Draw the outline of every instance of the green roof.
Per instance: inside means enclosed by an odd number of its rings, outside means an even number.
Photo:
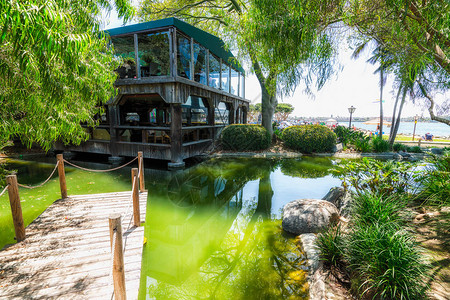
[[[232,65],[232,67],[243,73],[245,73],[243,69],[230,51],[226,49],[224,42],[219,38],[213,35],[176,18],[172,18],[174,17],[131,25],[105,30],[105,32],[111,36],[124,35],[154,29],[173,26],[192,38],[224,61]]]

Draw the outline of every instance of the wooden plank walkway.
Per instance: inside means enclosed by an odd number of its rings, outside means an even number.
[[[56,201],[26,228],[26,239],[20,243],[15,244],[0,251],[0,299],[112,299],[113,288],[111,271],[112,267],[108,216],[113,213],[118,213],[122,214],[123,242],[125,246],[124,258],[127,299],[137,299],[140,279],[142,252],[144,236],[144,226],[132,227],[132,213],[131,192],[116,193],[70,196],[66,199]],[[145,221],[147,192],[142,192],[140,196],[140,202],[141,222]]]

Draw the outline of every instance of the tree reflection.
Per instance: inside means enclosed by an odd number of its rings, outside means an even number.
[[[160,279],[148,285],[147,295],[157,299],[306,299],[308,291],[306,280],[306,269],[303,254],[293,239],[282,234],[280,222],[271,220],[271,212],[273,192],[270,175],[280,165],[278,160],[257,159],[241,160],[221,160],[208,162],[190,170],[175,175],[168,184],[167,192],[173,206],[193,211],[186,215],[186,223],[201,207],[234,202],[236,210],[227,209],[227,216],[232,218],[232,224],[215,219],[216,226],[209,230],[225,232],[219,243],[208,251],[208,256],[198,267],[196,272],[192,272],[181,282],[170,284]],[[259,180],[258,199],[242,199],[242,188],[249,180]],[[203,240],[210,237],[207,235],[201,235]],[[237,213],[229,215],[233,211]]]
[[[315,158],[313,159],[305,157],[300,160],[291,159],[289,160],[283,160],[281,163],[281,170],[283,174],[293,177],[306,178],[319,178],[324,177],[331,174],[334,167],[333,161],[328,158]]]

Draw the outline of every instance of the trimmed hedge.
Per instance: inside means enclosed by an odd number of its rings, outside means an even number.
[[[221,136],[222,145],[225,150],[243,151],[247,151],[260,150],[267,149],[271,144],[271,137],[267,130],[263,127],[259,125],[241,124],[234,124],[228,126],[223,129]]]
[[[322,125],[303,125],[299,126],[292,126],[284,129],[282,134],[282,138],[286,146],[291,149],[299,151],[303,153],[310,153],[331,152],[336,144],[336,134],[331,130],[327,127]]]

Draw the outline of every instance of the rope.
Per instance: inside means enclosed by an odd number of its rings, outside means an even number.
[[[54,174],[58,166],[59,162],[58,160],[52,172],[48,178],[42,183],[38,185],[33,187],[31,186],[21,185],[23,184],[18,183],[18,186],[29,189],[32,189],[41,187],[47,183],[51,178]]]
[[[9,187],[9,184],[6,185],[6,186],[0,194],[0,197],[4,195],[3,194],[8,190]]]
[[[117,170],[129,165],[130,164],[139,158],[137,157],[134,158],[134,159],[123,165],[115,168],[105,170],[101,170],[89,169],[76,165],[70,162],[65,159],[62,160],[73,167],[86,171],[93,172],[109,172]]]

